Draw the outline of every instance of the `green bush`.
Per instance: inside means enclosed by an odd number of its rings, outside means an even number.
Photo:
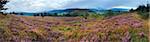
[[[138,13],[141,17],[141,18],[146,20],[149,19],[149,14],[150,16],[149,12],[138,12]]]
[[[89,14],[88,18],[92,18],[99,19],[103,19],[104,16],[101,14],[96,14],[92,13],[90,14]]]
[[[109,10],[103,14],[103,16],[108,17],[109,17],[115,16],[120,14],[122,13],[112,11],[110,10]]]

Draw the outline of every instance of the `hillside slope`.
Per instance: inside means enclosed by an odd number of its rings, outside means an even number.
[[[149,34],[148,28],[149,30],[147,23],[142,19],[140,19],[138,15],[135,14],[137,13],[126,13],[126,14],[115,16],[111,17],[113,18],[103,19],[105,20],[99,19],[86,19],[79,17],[44,17],[22,16],[11,15],[3,16],[5,15],[0,15],[0,34],[3,34],[1,35],[0,36],[0,41],[14,42],[18,42],[22,41],[31,42],[33,41],[44,42],[42,41],[47,42],[84,42],[88,41],[93,42],[131,42],[129,41],[136,42],[140,42],[138,41],[144,42],[148,42],[148,32]]]

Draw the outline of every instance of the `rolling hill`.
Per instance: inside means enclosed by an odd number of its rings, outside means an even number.
[[[0,13],[0,35],[0,41],[5,42],[5,41],[10,42],[14,41],[15,42],[19,42],[23,41],[28,42],[84,42],[88,41],[93,42],[131,42],[137,42],[139,41],[148,42],[148,29],[149,29],[146,21],[138,17],[137,13],[125,13],[121,15],[113,16],[112,18],[98,19],[86,19],[79,17],[47,17],[49,16],[44,17],[36,16],[38,17],[30,16],[26,16],[8,15],[1,15]]]

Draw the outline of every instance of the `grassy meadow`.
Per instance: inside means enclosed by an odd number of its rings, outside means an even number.
[[[106,17],[109,15],[102,15],[94,14],[94,13],[87,16],[86,15],[86,20],[84,16],[70,17],[55,17],[47,16],[43,17],[39,16],[26,16],[10,15],[4,15],[0,14],[0,41],[5,42],[149,42],[149,27],[148,27],[149,22],[148,20],[150,19],[143,19],[143,16],[136,12],[132,12],[134,13],[121,13],[118,15],[111,15],[111,17]]]

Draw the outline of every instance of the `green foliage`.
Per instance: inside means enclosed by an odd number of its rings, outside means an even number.
[[[150,13],[148,12],[138,12],[138,13],[141,17],[141,18],[146,20],[149,19]]]
[[[109,10],[110,11],[106,12],[107,13],[103,15],[106,17],[115,15],[114,14],[113,11]]]
[[[4,7],[8,1],[9,0],[0,0],[0,13],[2,13],[2,10],[7,10],[7,8],[4,8]]]
[[[109,10],[103,14],[103,16],[108,17],[109,17],[115,16],[120,14],[122,13],[118,13],[111,10]]]
[[[142,5],[138,6],[138,8],[132,11],[134,11],[138,12],[138,13],[141,17],[141,18],[146,20],[149,19],[150,12],[149,8],[150,10],[150,4],[147,3],[147,5]],[[130,12],[131,12],[131,11],[130,10]]]
[[[74,31],[79,29],[79,28],[66,26],[56,26],[51,29],[53,30],[63,32]]]
[[[103,19],[105,17],[101,14],[96,14],[92,13],[90,14],[89,14],[88,18],[92,18],[99,19]]]

